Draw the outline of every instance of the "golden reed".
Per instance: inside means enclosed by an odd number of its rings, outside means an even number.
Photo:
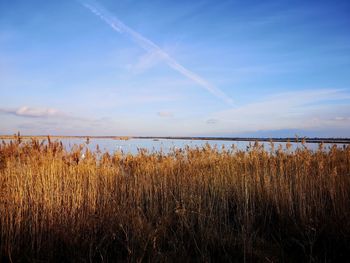
[[[302,146],[294,151],[271,145],[271,149],[266,150],[258,143],[244,151],[233,148],[229,149],[212,147],[175,149],[169,153],[151,153],[141,149],[135,156],[118,152],[112,155],[99,151],[91,152],[78,145],[68,152],[59,141],[22,140],[18,135],[16,139],[0,145],[0,261],[101,262],[107,261],[152,262],[224,261],[229,262],[254,261],[342,261],[349,259],[350,231],[350,147],[324,149],[321,144],[318,151],[311,151]]]

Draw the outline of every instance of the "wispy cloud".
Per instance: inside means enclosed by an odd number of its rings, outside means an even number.
[[[155,66],[160,62],[163,60],[162,55],[157,52],[147,52],[147,53],[143,55],[140,57],[139,58],[136,64],[132,65],[130,68],[134,73],[141,73]]]
[[[333,119],[336,121],[350,121],[350,117],[349,117],[338,116]]]
[[[126,25],[116,17],[111,14],[105,9],[99,5],[98,5],[96,1],[80,1],[80,3],[94,14],[102,19],[106,23],[115,31],[119,33],[124,33],[135,42],[142,48],[148,52],[152,54],[156,54],[160,58],[167,63],[167,65],[184,76],[196,83],[201,87],[222,100],[226,103],[231,104],[233,103],[232,99],[226,95],[223,91],[216,87],[200,76],[185,67],[179,63],[167,53],[163,50],[157,45],[153,42],[139,33],[135,31]]]
[[[318,129],[333,128],[333,129],[350,127],[350,120],[349,116],[350,108],[348,102],[350,99],[350,94],[343,90],[328,89],[328,90],[323,89],[321,90],[314,90],[298,91],[279,94],[267,97],[263,100],[245,105],[232,109],[215,113],[208,117],[211,119],[219,120],[215,128],[224,132],[229,132],[233,133],[238,132],[265,130],[294,129]]]
[[[0,113],[2,112],[3,113],[10,114],[23,117],[36,118],[48,118],[52,117],[56,118],[58,117],[62,118],[70,116],[69,115],[56,109],[50,108],[36,108],[32,107],[22,106],[23,107],[9,109],[1,108],[0,109]]]

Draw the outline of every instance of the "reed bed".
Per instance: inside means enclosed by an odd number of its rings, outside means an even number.
[[[286,149],[278,147],[267,150],[257,143],[245,151],[212,147],[176,149],[167,154],[160,152],[154,153],[141,150],[135,156],[118,152],[111,155],[98,150],[91,152],[81,145],[67,151],[60,142],[48,138],[45,142],[34,139],[23,141],[18,137],[10,142],[2,142],[0,149],[0,261],[20,262],[113,262],[117,261],[134,262],[293,262],[297,261],[322,262],[350,261],[350,146],[325,150],[321,143],[318,151],[311,151],[302,146],[292,151],[288,143]]]

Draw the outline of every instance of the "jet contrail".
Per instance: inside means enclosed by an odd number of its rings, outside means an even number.
[[[94,14],[102,19],[106,23],[114,30],[120,33],[124,33],[128,36],[134,41],[141,47],[148,52],[154,52],[158,54],[167,64],[170,67],[184,76],[193,81],[203,88],[222,100],[231,105],[233,102],[231,98],[227,96],[224,92],[217,88],[195,73],[186,68],[180,64],[173,58],[170,56],[157,45],[153,42],[132,29],[125,24],[102,7],[98,6],[96,2],[92,3],[89,0],[89,3],[82,1],[78,0],[80,3]]]

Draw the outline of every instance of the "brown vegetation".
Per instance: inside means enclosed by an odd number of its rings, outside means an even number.
[[[118,136],[120,137],[115,137],[116,140],[128,140],[131,138],[128,136]]]
[[[341,149],[334,147],[327,151],[321,148],[315,152],[302,147],[294,152],[280,148],[267,151],[257,144],[246,151],[234,149],[218,149],[207,146],[203,148],[174,150],[170,154],[150,153],[141,149],[137,155],[117,153],[110,155],[99,151],[91,152],[78,145],[68,153],[60,142],[21,141],[19,136],[16,141],[0,144],[0,261],[64,261],[83,262],[128,261],[136,262],[145,261],[159,262],[166,261],[182,262],[191,261],[294,261],[301,260],[329,262],[349,260],[350,212],[350,145]]]

